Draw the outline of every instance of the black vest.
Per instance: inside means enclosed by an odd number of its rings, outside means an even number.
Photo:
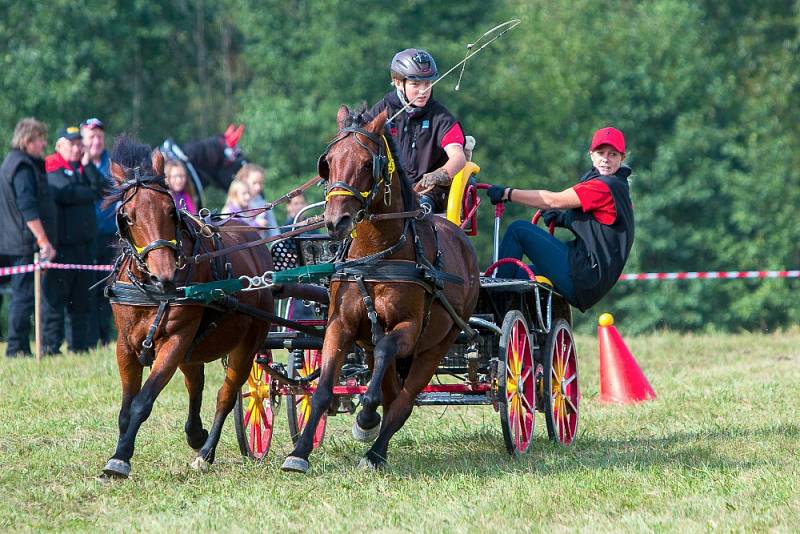
[[[399,114],[392,122],[387,124],[400,152],[400,161],[410,181],[415,184],[424,174],[440,168],[448,161],[448,157],[441,145],[444,136],[457,121],[443,105],[431,98],[424,108],[414,110],[410,117],[406,111]],[[370,120],[386,109],[389,119],[403,107],[395,91],[392,91],[372,107],[364,117]]]
[[[627,177],[632,173],[629,167],[621,167],[615,175],[602,176],[594,169],[583,176],[580,181],[584,182],[591,179],[598,179],[608,186],[613,197],[616,211],[616,220],[610,225],[599,223],[590,212],[586,213],[579,208],[568,210],[566,221],[567,227],[575,233],[578,239],[568,242],[571,273],[577,300],[575,304],[581,311],[585,311],[599,301],[617,282],[628,258],[634,239],[634,216]]]
[[[5,159],[0,167],[0,254],[19,256],[34,254],[36,240],[33,234],[27,226],[17,205],[16,196],[13,181],[14,176],[23,165],[30,168],[35,178],[37,205],[40,219],[47,235],[53,243],[55,239],[55,207],[49,189],[44,168],[44,162],[40,159],[31,157],[21,150],[12,149]]]

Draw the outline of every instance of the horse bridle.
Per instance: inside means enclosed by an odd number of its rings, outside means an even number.
[[[385,136],[377,136],[362,128],[355,126],[349,126],[341,129],[334,140],[328,144],[325,151],[318,159],[318,175],[327,181],[329,174],[329,169],[327,161],[328,152],[333,145],[352,135],[360,146],[367,150],[371,157],[373,185],[369,191],[361,191],[343,180],[327,185],[325,198],[326,202],[335,196],[352,196],[360,202],[361,207],[356,216],[355,223],[360,222],[368,213],[368,207],[379,192],[381,185],[384,185],[384,204],[389,207],[392,201],[391,196],[392,177],[395,171],[395,163]],[[378,147],[377,153],[360,140],[357,134],[363,135]]]
[[[123,198],[117,209],[116,222],[120,239],[123,243],[125,252],[133,257],[142,273],[150,274],[146,264],[146,258],[149,253],[160,248],[169,248],[175,253],[177,269],[181,269],[185,264],[185,259],[180,238],[180,215],[176,205],[174,218],[176,239],[157,239],[142,247],[136,245],[126,228],[132,224],[130,217],[125,212],[123,208],[135,195],[142,188],[157,192],[168,196],[170,200],[174,205],[174,199],[165,185],[162,178],[154,175],[141,175],[139,167],[133,169],[134,177],[122,183],[119,188],[123,191]],[[129,189],[134,191],[128,196]]]

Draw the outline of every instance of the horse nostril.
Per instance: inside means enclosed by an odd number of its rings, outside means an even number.
[[[336,228],[337,233],[344,233],[350,229],[352,222],[352,217],[349,215],[343,215],[336,224]]]

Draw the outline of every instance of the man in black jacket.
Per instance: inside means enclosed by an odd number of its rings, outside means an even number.
[[[59,263],[90,264],[94,263],[94,252],[97,229],[95,214],[95,202],[103,193],[103,177],[91,161],[81,167],[81,158],[83,148],[79,128],[72,126],[60,129],[55,153],[47,157],[45,161],[49,186],[57,208],[57,240],[58,252],[55,261]],[[89,338],[89,326],[90,314],[94,311],[88,290],[95,280],[93,271],[52,269],[46,272],[44,287],[43,342],[44,354],[57,354],[60,350],[60,346],[64,339],[64,308],[69,315],[68,349],[73,352],[85,352],[97,342]]]
[[[27,265],[33,263],[33,254],[38,246],[41,260],[53,259],[56,252],[51,240],[55,232],[55,210],[46,179],[44,164],[42,158],[47,141],[47,126],[33,118],[24,118],[16,125],[11,145],[11,150],[0,167],[0,252],[0,266]],[[16,274],[11,277],[12,293],[8,315],[8,334],[7,357],[31,356],[30,343],[30,320],[34,307],[34,273]]]

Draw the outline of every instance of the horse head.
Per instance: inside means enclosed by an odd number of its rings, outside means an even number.
[[[224,190],[227,190],[235,175],[249,160],[238,146],[241,137],[244,131],[244,124],[237,127],[231,124],[224,133],[200,140],[187,142],[181,146],[182,150],[199,175],[204,186],[213,183]]]
[[[341,106],[337,115],[338,133],[328,146],[326,152],[318,159],[318,175],[328,181],[324,218],[329,233],[333,239],[342,239],[363,219],[372,204],[384,200],[383,189],[391,186],[386,182],[390,177],[386,168],[386,146],[382,136],[387,114],[383,112],[369,122],[365,121],[360,113],[353,113],[345,106]]]
[[[158,149],[150,151],[150,147],[125,137],[117,139],[112,155],[111,172],[117,186],[114,200],[119,200],[116,214],[119,234],[129,253],[135,260],[136,267],[145,277],[145,282],[152,284],[160,291],[173,291],[175,275],[183,258],[178,227],[179,217],[175,203],[164,181],[164,157]]]

